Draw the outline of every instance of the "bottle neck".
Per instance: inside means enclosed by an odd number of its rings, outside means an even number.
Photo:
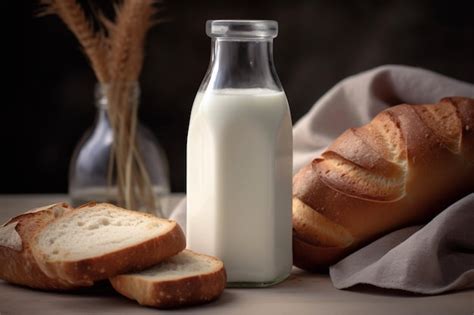
[[[212,43],[211,62],[208,71],[200,89],[228,89],[263,88],[275,90],[282,90],[273,62],[273,42],[272,38],[257,39],[244,39],[222,38],[212,38]]]

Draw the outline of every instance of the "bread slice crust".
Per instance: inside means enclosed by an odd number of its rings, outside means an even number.
[[[68,290],[84,286],[91,286],[92,282],[77,282],[73,284],[63,280],[55,278],[51,278],[42,271],[36,262],[31,249],[32,241],[34,234],[45,227],[52,221],[65,212],[71,211],[72,208],[66,203],[58,203],[49,206],[33,209],[25,213],[12,218],[5,223],[2,228],[15,224],[13,233],[18,233],[21,241],[17,249],[0,245],[0,279],[16,284],[26,286],[37,289],[50,290]]]

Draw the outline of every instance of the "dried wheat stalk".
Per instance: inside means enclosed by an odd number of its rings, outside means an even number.
[[[121,187],[120,195],[125,205],[132,208],[141,203],[148,209],[153,209],[157,207],[148,174],[136,146],[137,102],[133,96],[136,87],[129,82],[135,82],[138,78],[143,64],[144,48],[146,33],[153,24],[152,18],[156,12],[153,0],[125,0],[116,10],[116,18],[115,23],[106,23],[110,37],[110,57],[109,69],[112,79],[109,94],[111,122],[117,137],[114,137],[114,146],[116,153],[117,175],[118,186]]]
[[[106,87],[109,116],[114,133],[112,151],[113,156],[110,160],[109,171],[109,183],[112,182],[113,171],[115,171],[118,194],[118,203],[128,208],[135,208],[142,207],[149,211],[156,210],[158,206],[148,172],[144,165],[136,140],[138,101],[138,80],[143,64],[145,39],[148,29],[154,25],[153,17],[156,13],[155,0],[124,0],[120,5],[116,5],[116,15],[115,22],[98,13],[99,20],[107,32],[107,36],[102,32],[95,32],[93,26],[85,15],[80,5],[74,0],[40,0],[44,5],[44,9],[41,15],[50,14],[57,14],[77,37],[89,59],[99,81]]]
[[[105,38],[102,33],[96,33],[91,23],[86,16],[81,6],[74,0],[40,0],[43,5],[43,9],[38,16],[53,14],[57,14],[76,37],[83,48],[86,55],[90,61],[98,80],[102,83],[109,82],[109,74],[106,59],[107,55],[107,51],[105,43]]]
[[[136,81],[140,73],[142,67],[144,54],[144,46],[146,33],[153,24],[153,17],[156,13],[155,0],[124,0],[121,6],[116,7],[116,20],[111,29],[111,23],[106,23],[110,36],[111,53],[110,54],[110,72],[115,81]]]

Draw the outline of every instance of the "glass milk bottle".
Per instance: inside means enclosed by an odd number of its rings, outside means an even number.
[[[212,38],[212,52],[210,65],[194,101],[189,125],[187,145],[187,241],[190,249],[219,257],[224,261],[228,278],[228,286],[258,287],[271,285],[283,280],[289,275],[292,265],[291,191],[292,187],[292,123],[287,100],[280,83],[274,66],[272,53],[273,39],[277,36],[278,26],[276,21],[232,20],[207,21],[206,34]]]

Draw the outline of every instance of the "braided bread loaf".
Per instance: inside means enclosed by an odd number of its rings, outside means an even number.
[[[453,200],[474,191],[474,99],[458,97],[443,98],[436,105],[400,105],[392,107],[378,114],[370,123],[359,128],[352,128],[344,132],[323,154],[301,169],[293,178],[293,239],[294,265],[309,270],[320,269],[336,262],[349,253],[381,235],[397,228],[426,221],[435,215]]]

